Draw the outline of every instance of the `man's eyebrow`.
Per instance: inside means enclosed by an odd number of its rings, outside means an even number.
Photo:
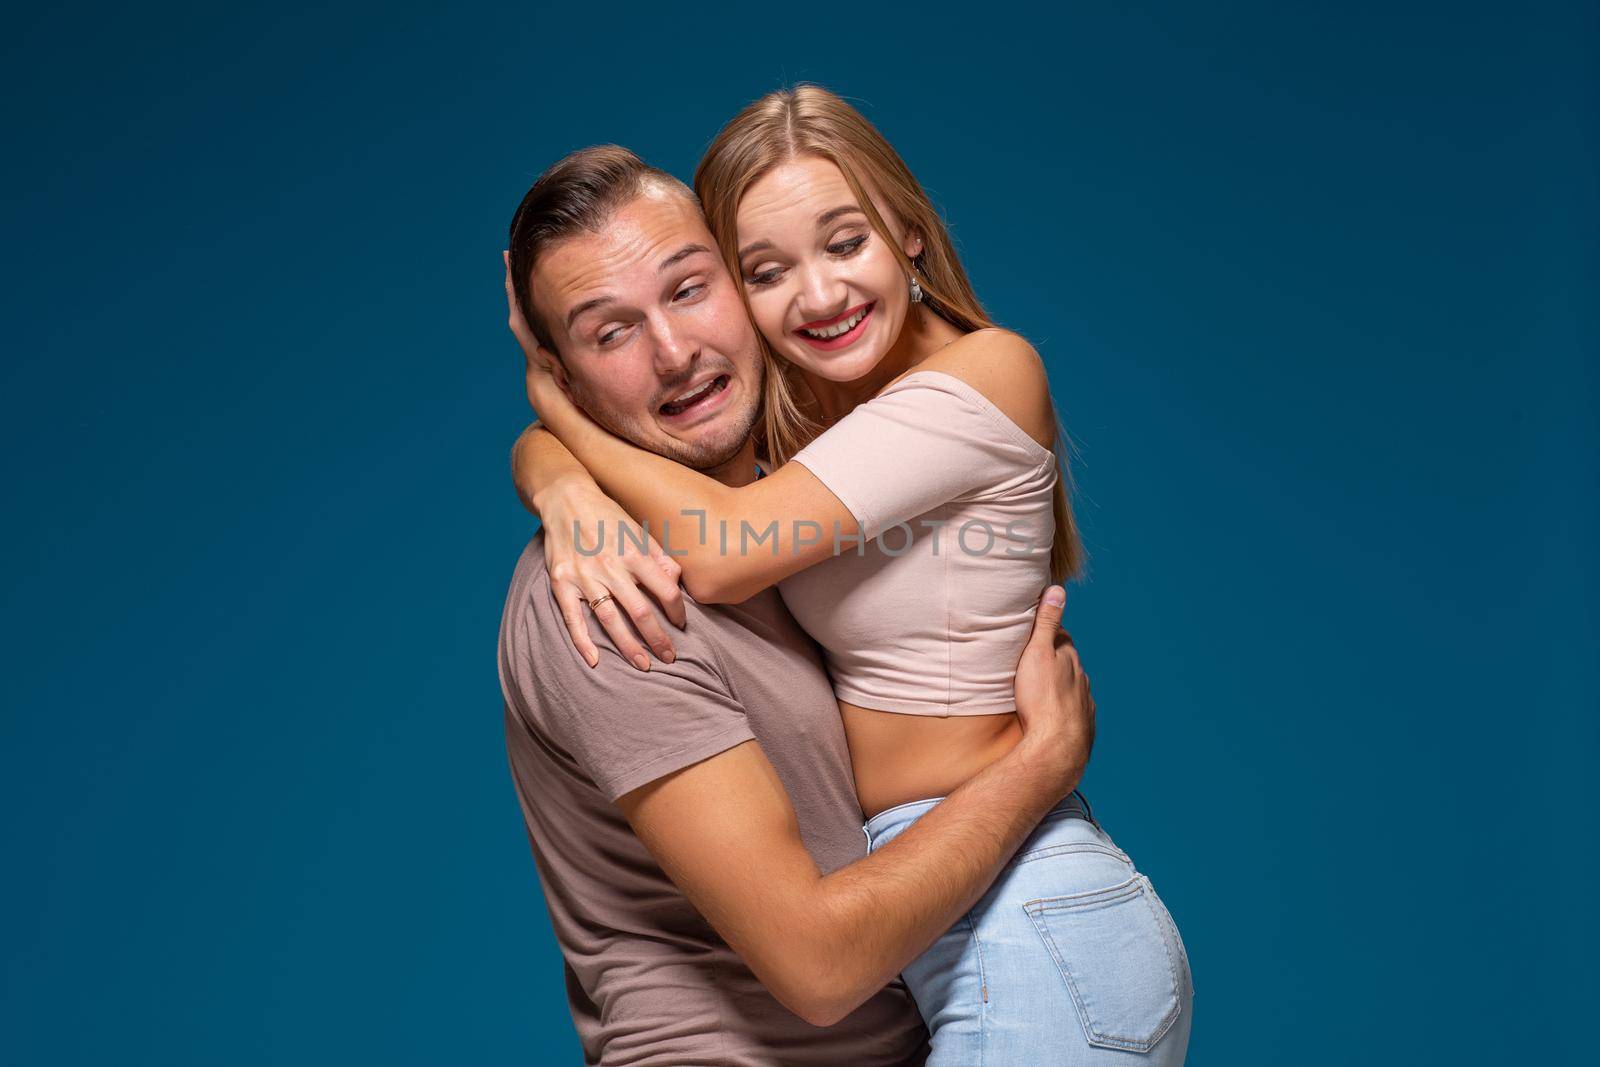
[[[842,216],[855,213],[866,214],[859,206],[854,204],[850,204],[833,208],[823,213],[818,217],[816,225],[820,229]],[[740,259],[753,252],[773,248],[772,242],[765,240],[758,240],[743,246],[737,254]]]
[[[583,302],[571,309],[566,318],[566,327],[569,331],[578,317],[585,313],[616,302],[614,297],[610,295],[603,295]]]
[[[658,273],[664,272],[681,261],[697,253],[709,253],[710,249],[703,244],[693,243],[685,246],[661,262],[658,268]]]
[[[617,302],[615,297],[610,295],[602,295],[580,303],[568,312],[566,323],[569,330],[578,317],[585,313]],[[662,261],[658,267],[658,273],[663,272],[692,255],[711,252],[708,247],[699,243],[689,243]]]

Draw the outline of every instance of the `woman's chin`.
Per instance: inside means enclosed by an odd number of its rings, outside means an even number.
[[[827,381],[842,383],[856,381],[870,374],[882,360],[884,353],[867,338],[862,343],[837,352],[816,351],[803,344],[786,345],[780,351],[786,359],[808,374]]]

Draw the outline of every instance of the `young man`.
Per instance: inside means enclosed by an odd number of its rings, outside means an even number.
[[[1015,669],[1024,740],[884,848],[868,856],[838,709],[816,650],[770,589],[737,606],[706,606],[664,593],[687,618],[670,663],[640,663],[606,636],[620,616],[615,601],[598,604],[585,622],[597,665],[574,649],[545,568],[541,533],[525,550],[516,568],[501,627],[500,664],[512,771],[568,977],[569,1003],[590,1064],[906,1064],[925,1056],[926,1034],[896,975],[975,903],[1040,818],[1077,784],[1092,741],[1093,705],[1071,646],[1059,632],[1060,589],[1041,603],[1032,639]],[[512,327],[530,359],[539,345],[558,355],[569,391],[594,419],[634,443],[736,485],[757,477],[752,431],[761,396],[762,365],[753,328],[689,189],[610,145],[577,153],[547,170],[526,196],[513,223],[507,275]],[[625,356],[615,356],[580,330],[598,313],[640,332]],[[693,420],[674,419],[672,401],[716,379],[723,396]],[[628,612],[647,637],[660,627],[634,604]],[[581,491],[585,476],[577,471],[549,491]]]

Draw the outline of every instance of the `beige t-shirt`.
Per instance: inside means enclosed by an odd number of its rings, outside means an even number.
[[[591,671],[573,648],[550,589],[540,534],[526,547],[513,576],[500,630],[499,657],[511,770],[558,943],[565,957],[569,1006],[589,1065],[897,1065],[922,1063],[927,1035],[911,999],[897,980],[833,1028],[815,1028],[782,1007],[661,871],[614,805],[616,797],[752,738],[761,745],[793,802],[804,844],[825,874],[866,855],[865,842],[840,716],[816,648],[793,621],[772,589],[738,606],[701,606],[686,597],[688,627],[672,633],[677,660],[640,672],[625,662],[590,615],[590,628],[602,661]]]

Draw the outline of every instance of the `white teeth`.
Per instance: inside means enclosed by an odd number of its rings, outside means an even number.
[[[802,332],[810,336],[820,339],[830,339],[848,332],[861,322],[867,312],[868,308],[864,308],[849,318],[831,326],[817,329],[808,329],[802,328]]]
[[[714,378],[699,387],[674,399],[669,403],[676,404],[682,404],[706,392],[711,386],[715,384],[716,379]]]
[[[663,409],[671,407],[680,411],[703,399],[715,390],[722,376],[718,375],[694,389],[679,396],[663,405]]]

